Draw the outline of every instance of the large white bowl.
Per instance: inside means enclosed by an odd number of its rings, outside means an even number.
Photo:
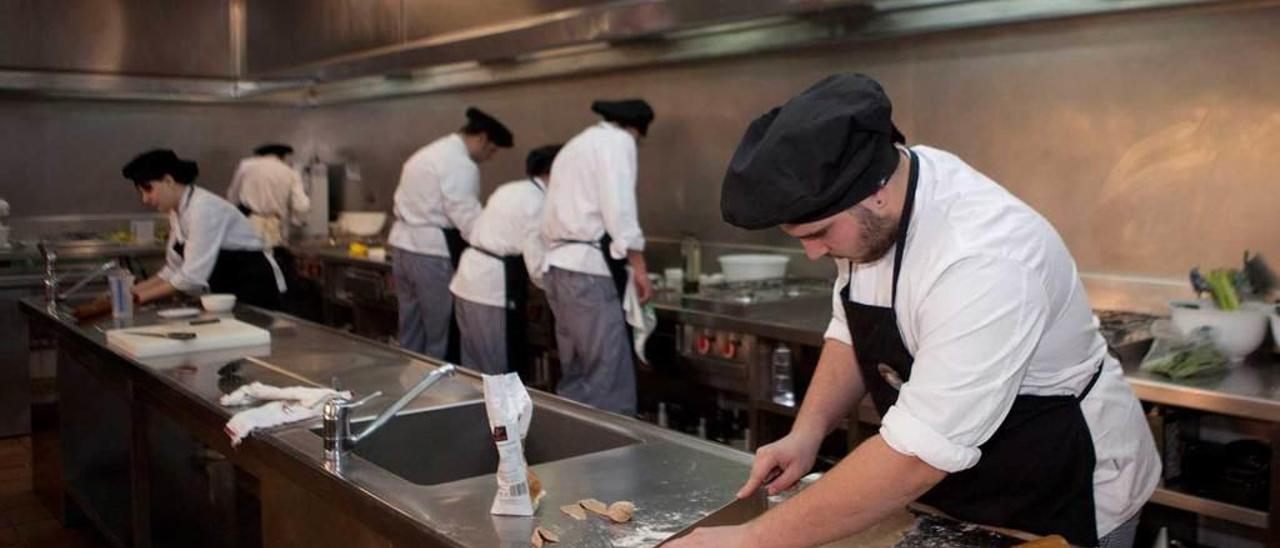
[[[236,300],[236,295],[227,293],[216,293],[214,294],[207,294],[200,297],[201,304],[208,312],[225,312],[229,311],[234,307]]]
[[[1172,314],[1171,320],[1174,326],[1185,335],[1202,326],[1212,327],[1212,337],[1216,346],[1233,361],[1242,361],[1244,357],[1259,347],[1265,337],[1268,324],[1267,311],[1257,303],[1244,303],[1239,310],[1225,311],[1218,309],[1212,301],[1202,300],[1198,301],[1174,301],[1170,303]]]
[[[341,230],[352,235],[366,237],[377,235],[382,229],[386,221],[387,216],[386,212],[366,211],[344,211],[339,214],[338,221]]]
[[[735,282],[765,280],[785,278],[786,268],[790,258],[786,255],[766,254],[732,254],[720,256],[718,260],[727,282]]]

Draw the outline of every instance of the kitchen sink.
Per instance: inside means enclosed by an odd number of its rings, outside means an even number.
[[[499,456],[490,435],[484,403],[478,403],[398,415],[356,446],[352,452],[392,473],[418,485],[433,485],[495,473]],[[530,465],[562,460],[635,444],[641,440],[610,427],[597,424],[561,412],[543,408],[536,410],[525,443],[525,456]],[[358,433],[364,428],[368,421],[352,423],[352,429]],[[320,436],[321,430],[317,427],[311,431]]]

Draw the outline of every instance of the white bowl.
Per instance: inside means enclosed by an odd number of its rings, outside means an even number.
[[[1198,301],[1174,301],[1170,303],[1172,311],[1172,323],[1184,335],[1190,334],[1194,329],[1205,325],[1212,328],[1212,337],[1215,344],[1230,360],[1237,362],[1242,361],[1244,357],[1259,347],[1265,337],[1267,328],[1267,311],[1258,303],[1244,303],[1240,309],[1232,311],[1219,310],[1212,301],[1202,300]]]
[[[237,297],[233,294],[222,293],[220,294],[212,294],[202,295],[200,298],[202,306],[209,312],[224,312],[229,311],[234,307]]]
[[[721,256],[718,259],[727,282],[735,282],[780,279],[785,277],[787,264],[791,258],[785,255],[769,254],[733,254]]]
[[[377,235],[382,229],[386,221],[387,216],[386,212],[366,211],[361,212],[346,211],[339,213],[338,222],[341,230],[351,235],[365,237]]]

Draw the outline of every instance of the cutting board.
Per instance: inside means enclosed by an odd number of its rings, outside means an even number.
[[[188,321],[178,321],[140,327],[108,330],[106,336],[108,345],[136,358],[143,358],[269,344],[271,340],[270,333],[265,329],[231,318],[222,318],[218,323],[195,325],[190,325]],[[167,333],[173,331],[194,332],[197,338],[189,340],[177,340],[135,335],[128,332],[136,332]]]

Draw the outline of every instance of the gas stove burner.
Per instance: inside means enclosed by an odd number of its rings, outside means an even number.
[[[753,307],[816,298],[826,298],[829,290],[825,284],[820,284],[810,280],[786,280],[778,279],[747,282],[739,282],[713,287],[703,287],[699,293],[682,296],[682,301],[687,305],[712,311],[730,313],[743,313]]]

